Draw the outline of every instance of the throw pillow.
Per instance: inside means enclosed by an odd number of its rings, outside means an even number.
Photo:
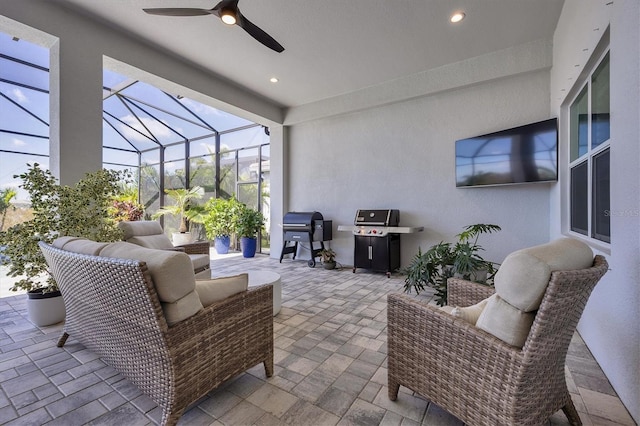
[[[477,327],[493,335],[511,345],[520,348],[524,345],[535,317],[535,313],[530,313],[524,312],[506,302],[496,294],[489,298],[486,306],[480,315],[476,323]]]
[[[488,302],[489,298],[483,300],[476,304],[466,307],[456,307],[452,309],[451,314],[456,317],[461,318],[466,321],[473,325],[475,325],[478,319]]]
[[[196,280],[196,291],[200,298],[202,305],[206,307],[216,302],[224,299],[237,293],[245,291],[248,289],[248,273],[238,274],[240,275],[204,280]]]
[[[160,302],[168,325],[171,326],[176,324],[198,313],[203,307],[196,292],[192,291],[185,296],[171,303]]]

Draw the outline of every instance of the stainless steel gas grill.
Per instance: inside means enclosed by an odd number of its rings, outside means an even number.
[[[424,227],[399,227],[399,210],[389,209],[391,210],[358,210],[354,222],[354,226],[339,226],[338,231],[351,231],[354,236],[354,260],[353,273],[358,268],[370,269],[376,272],[385,272],[389,278],[391,273],[400,267],[400,234],[414,233],[422,231]]]
[[[293,260],[297,256],[298,242],[308,242],[311,254],[311,258],[308,262],[308,267],[315,267],[316,263],[315,258],[319,256],[319,252],[324,249],[324,242],[332,240],[332,221],[328,220],[324,220],[322,214],[318,212],[287,212],[284,217],[282,226],[284,235],[282,252],[279,258],[281,263],[285,254],[293,254]],[[314,248],[314,242],[320,242],[320,248]],[[293,241],[293,245],[288,244]]]

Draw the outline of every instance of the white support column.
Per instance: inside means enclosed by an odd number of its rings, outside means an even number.
[[[61,184],[74,184],[88,172],[96,171],[102,168],[102,55],[84,45],[82,37],[64,37],[51,47],[50,84],[50,169],[55,176],[59,178]]]
[[[271,225],[270,234],[270,257],[275,258],[279,258],[283,244],[282,219],[288,207],[287,189],[288,163],[288,131],[287,127],[279,126],[269,126],[270,134],[270,220]]]

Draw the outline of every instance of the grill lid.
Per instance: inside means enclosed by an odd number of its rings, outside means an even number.
[[[287,230],[304,229],[311,229],[315,221],[322,221],[323,217],[321,213],[317,212],[289,212],[284,215],[283,221],[283,229]]]
[[[394,227],[399,225],[399,210],[390,209],[388,210],[358,210],[354,222],[355,225],[384,226],[390,226]]]

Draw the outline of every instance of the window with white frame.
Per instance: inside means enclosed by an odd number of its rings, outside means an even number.
[[[610,183],[609,179],[610,159],[610,105],[609,52],[606,52],[590,72],[582,88],[569,107],[569,153],[570,187],[569,201],[570,209],[570,230],[597,240],[610,243]]]

